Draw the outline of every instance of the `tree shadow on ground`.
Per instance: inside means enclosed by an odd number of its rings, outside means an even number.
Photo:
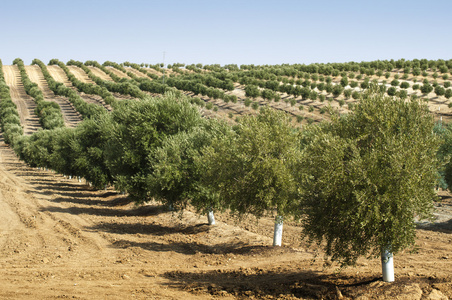
[[[117,240],[112,243],[112,247],[121,249],[136,248],[140,248],[147,251],[158,252],[174,252],[186,255],[204,254],[217,255],[223,256],[227,254],[247,256],[257,255],[261,255],[270,257],[274,255],[280,255],[281,251],[283,253],[293,251],[289,248],[276,249],[271,246],[251,246],[243,242],[227,243],[209,244],[209,245],[193,241],[188,242],[175,241],[171,241],[167,239],[160,239],[162,241],[140,242],[122,239],[123,240]],[[160,234],[162,237],[164,234]]]
[[[378,277],[363,277],[355,278],[342,275],[321,274],[315,271],[297,269],[296,271],[288,270],[271,269],[265,270],[259,267],[247,268],[242,268],[229,270],[220,269],[211,271],[189,272],[184,272],[176,271],[166,272],[163,276],[171,281],[168,286],[197,294],[206,293],[214,296],[232,296],[238,298],[256,298],[260,299],[275,298],[282,299],[294,297],[305,299],[340,299],[343,294],[348,294],[347,289],[360,289],[365,288],[375,282],[382,279]],[[348,282],[344,285],[338,284],[338,282]]]
[[[102,231],[114,234],[135,236],[139,234],[138,238],[143,238],[144,241],[137,241],[136,238],[125,239],[117,239],[112,243],[112,247],[124,249],[131,248],[140,248],[144,250],[158,252],[175,252],[188,255],[193,255],[198,253],[207,254],[216,254],[221,255],[225,254],[246,255],[251,255],[256,254],[270,256],[283,254],[296,251],[288,247],[277,247],[257,245],[250,245],[247,243],[239,241],[229,241],[222,243],[210,243],[207,238],[205,243],[198,241],[201,240],[195,237],[198,235],[208,233],[213,227],[205,223],[190,225],[182,225],[166,226],[155,223],[132,223],[105,222],[93,226],[85,228],[90,231]]]
[[[452,233],[452,219],[449,220],[444,222],[437,222],[429,223],[431,222],[420,223],[415,226],[419,229],[439,232],[446,233]]]
[[[162,206],[142,206],[135,209],[127,210],[123,209],[119,209],[100,207],[96,207],[92,206],[86,207],[70,207],[66,208],[54,206],[43,207],[39,210],[43,211],[63,213],[78,215],[85,214],[89,215],[104,216],[118,217],[131,216],[148,216],[157,215],[165,211]],[[53,200],[56,202],[68,202],[68,199],[64,198],[58,198]],[[92,200],[86,200],[86,203],[92,203]]]

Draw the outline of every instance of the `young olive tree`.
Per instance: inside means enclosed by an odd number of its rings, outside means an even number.
[[[437,179],[438,162],[436,154],[439,146],[439,139],[433,132],[433,119],[426,105],[416,101],[386,96],[374,85],[370,90],[365,93],[350,114],[343,116],[333,116],[331,122],[308,128],[304,133],[304,145],[299,169],[302,194],[300,209],[305,235],[313,242],[324,248],[327,256],[343,265],[353,265],[360,256],[381,254],[384,281],[393,281],[393,274],[385,267],[392,263],[392,255],[415,243],[415,216],[423,219],[431,216],[433,201],[437,197],[434,190]]]
[[[149,201],[153,196],[147,186],[147,176],[153,172],[148,159],[155,149],[161,146],[164,139],[182,131],[187,131],[203,122],[199,109],[191,104],[186,97],[179,97],[172,93],[167,93],[161,98],[146,98],[139,101],[133,101],[121,102],[111,115],[111,124],[105,129],[106,139],[104,155],[106,164],[113,178],[117,189],[128,193],[137,203]]]
[[[230,127],[214,119],[204,119],[205,122],[187,131],[180,132],[165,139],[160,147],[159,147],[148,157],[149,163],[153,172],[147,176],[147,186],[149,191],[158,200],[168,205],[170,205],[176,210],[182,210],[190,203],[200,212],[207,213],[209,224],[214,225],[213,210],[220,208],[218,204],[218,194],[206,185],[202,185],[200,179],[205,170],[204,158],[200,155],[203,148],[209,146],[213,142],[232,132]]]
[[[294,176],[295,172],[295,163],[299,157],[299,131],[293,128],[290,118],[284,113],[264,106],[258,115],[252,116],[246,116],[240,119],[235,129],[235,135],[229,135],[225,138],[217,141],[203,151],[203,158],[207,164],[202,180],[218,192],[221,206],[239,215],[252,214],[259,218],[270,212],[276,213],[274,245],[281,245],[283,217],[292,214],[299,198],[297,186]]]

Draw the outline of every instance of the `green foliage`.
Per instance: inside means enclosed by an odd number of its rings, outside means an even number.
[[[263,108],[257,116],[246,116],[240,119],[239,123],[236,127],[236,133],[213,143],[203,151],[202,156],[206,164],[203,180],[205,184],[218,191],[221,207],[231,209],[231,211],[240,215],[247,214],[252,214],[259,217],[270,211],[277,210],[278,215],[288,215],[294,210],[299,196],[295,181],[293,177],[295,163],[299,154],[298,137],[298,131],[294,130],[289,117],[283,113],[269,108]]]
[[[186,97],[180,98],[172,93],[159,98],[146,98],[141,101],[135,101],[121,102],[112,113],[112,123],[106,131],[107,146],[105,150],[106,163],[115,181],[115,186],[122,191],[127,191],[138,203],[150,200],[152,196],[146,188],[146,177],[153,172],[147,158],[157,147],[161,146],[163,140],[167,137],[200,125],[203,121],[198,109],[190,103]]]
[[[353,90],[351,89],[345,89],[343,93],[344,93],[345,98],[348,99],[351,97]]]
[[[405,81],[401,83],[400,86],[401,88],[406,89],[410,87],[410,84],[407,82]]]
[[[260,94],[260,92],[257,86],[253,85],[247,85],[245,88],[245,93],[246,97],[257,98]]]
[[[388,88],[387,93],[389,96],[395,96],[397,92],[396,88],[392,86]]]
[[[11,98],[9,88],[6,84],[3,75],[3,65],[0,59],[0,119],[1,129],[3,133],[5,143],[14,145],[15,140],[23,134],[23,130],[21,124],[17,107]]]
[[[335,85],[333,89],[332,88],[332,93],[334,97],[337,97],[342,94],[342,93],[344,89],[341,85]]]
[[[105,153],[106,146],[108,141],[107,136],[108,129],[113,126],[108,115],[103,115],[97,118],[84,121],[75,129],[75,136],[71,144],[71,150],[70,154],[73,161],[73,174],[84,178],[96,188],[102,188],[107,185],[114,183],[112,174],[106,164]]]
[[[439,85],[437,85],[434,90],[434,91],[437,96],[441,96],[445,95],[445,91],[447,90],[443,89],[445,88]]]
[[[182,131],[165,139],[159,147],[148,156],[149,164],[153,172],[147,176],[146,183],[148,191],[158,200],[168,205],[170,205],[176,210],[184,209],[189,203],[199,211],[206,212],[210,209],[220,209],[218,202],[218,195],[215,190],[210,189],[208,185],[202,185],[201,178],[205,171],[205,161],[201,154],[202,149],[209,146],[218,139],[223,139],[225,135],[232,134],[230,128],[224,124],[212,119],[210,119],[196,127],[194,127],[187,131]]]
[[[20,58],[16,58],[13,62],[13,64],[17,65],[19,69],[21,75],[21,79],[27,94],[34,98],[35,102],[37,103],[36,112],[39,118],[40,123],[44,129],[52,129],[60,127],[64,127],[64,122],[62,114],[59,105],[54,102],[44,101],[44,97],[42,93],[37,84],[32,82],[29,78],[25,69],[24,63]]]
[[[401,90],[397,92],[397,96],[402,99],[406,99],[408,96],[407,91],[402,89],[403,90]]]
[[[433,119],[426,106],[416,101],[409,101],[385,96],[374,86],[371,91],[366,92],[352,112],[344,116],[333,116],[332,122],[310,127],[304,133],[304,146],[299,168],[302,196],[302,202],[299,207],[304,233],[311,242],[315,242],[325,250],[326,254],[343,265],[354,264],[359,256],[368,255],[379,255],[384,247],[395,253],[415,243],[415,229],[414,216],[421,218],[429,217],[436,196],[433,189],[437,178],[437,163],[436,153],[439,146],[439,139],[433,132]]]
[[[445,95],[446,99],[450,99],[452,96],[452,89],[449,88],[445,90]]]
[[[427,82],[423,82],[425,83],[420,87],[420,89],[423,94],[427,94],[433,91],[434,87]]]

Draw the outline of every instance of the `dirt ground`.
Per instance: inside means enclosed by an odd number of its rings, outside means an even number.
[[[445,299],[452,296],[452,227],[451,214],[452,202],[449,195],[444,193],[441,201],[437,203],[438,224],[421,224],[423,229],[418,229],[417,251],[397,254],[395,258],[395,283],[382,283],[379,259],[359,260],[358,266],[339,271],[335,265],[324,266],[321,253],[313,248],[309,248],[301,241],[300,228],[296,223],[284,224],[283,247],[271,247],[273,224],[270,218],[257,221],[251,218],[238,221],[227,214],[216,214],[216,226],[208,226],[205,217],[186,211],[181,215],[169,212],[154,202],[137,208],[124,196],[110,190],[96,191],[75,179],[68,179],[48,171],[30,168],[18,161],[13,152],[0,138],[0,279],[0,299],[182,299],[235,299],[239,298],[272,299]],[[316,253],[321,257],[314,260]]]

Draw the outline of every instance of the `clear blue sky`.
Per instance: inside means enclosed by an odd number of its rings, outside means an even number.
[[[0,5],[0,58],[6,66],[17,56],[29,65],[34,57],[46,63],[52,58],[57,58],[65,62],[70,59],[84,61],[88,60],[144,63],[161,63],[165,52],[165,63],[242,64],[266,64],[364,61],[405,58],[452,59],[452,0],[411,1],[399,0],[328,0],[308,1],[282,0],[278,1],[262,0],[96,0],[1,0]]]

